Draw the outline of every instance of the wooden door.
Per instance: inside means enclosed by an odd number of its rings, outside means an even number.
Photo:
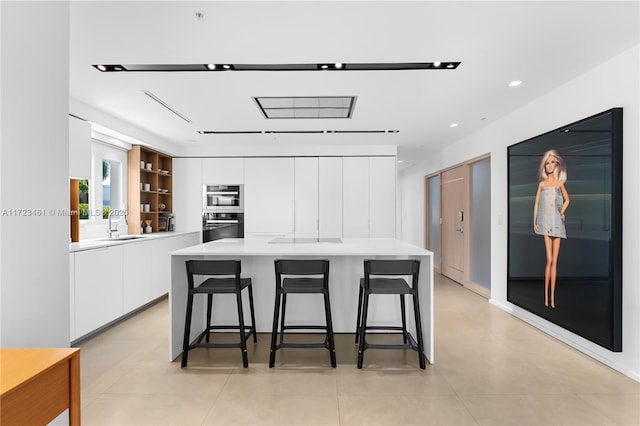
[[[460,283],[464,283],[466,259],[465,232],[467,189],[466,166],[461,166],[442,172],[441,191],[441,201],[442,224],[441,231],[442,245],[441,262],[442,274]]]

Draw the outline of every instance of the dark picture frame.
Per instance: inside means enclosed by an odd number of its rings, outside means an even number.
[[[614,108],[515,144],[508,147],[508,247],[507,300],[512,303],[565,329],[614,352],[622,352],[622,138],[623,108]],[[566,170],[566,181],[562,184],[561,173]]]

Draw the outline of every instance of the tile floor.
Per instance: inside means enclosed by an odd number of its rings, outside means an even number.
[[[417,368],[416,352],[369,350],[365,356],[365,367],[359,371],[355,366],[356,353],[352,335],[336,335],[338,368],[332,370],[326,350],[284,349],[278,352],[276,369],[268,369],[269,334],[258,334],[258,345],[249,344],[250,368],[243,369],[239,349],[196,349],[190,355],[188,368],[181,369],[179,361],[168,362],[169,315],[167,299],[81,345],[82,425],[537,425],[640,425],[640,384],[563,344],[493,306],[485,299],[438,275],[435,290],[436,363],[423,371]]]

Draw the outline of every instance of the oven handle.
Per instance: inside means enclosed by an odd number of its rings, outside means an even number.
[[[206,223],[208,224],[227,223],[239,223],[239,220],[207,220]]]
[[[207,191],[206,194],[211,195],[238,195],[238,192],[234,192],[216,191]]]

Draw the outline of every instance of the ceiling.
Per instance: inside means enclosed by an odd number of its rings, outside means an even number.
[[[224,1],[71,1],[70,96],[180,146],[249,145],[398,145],[399,158],[410,161],[418,152],[442,148],[496,120],[639,42],[639,10],[637,1],[553,1],[445,1],[320,1],[316,2]],[[330,71],[122,72],[103,73],[92,66],[98,64],[280,64],[429,62],[461,61],[456,70]],[[266,119],[252,97],[290,97],[355,96],[357,100],[350,119]],[[348,133],[288,133],[198,134],[198,130],[223,132],[340,130]],[[143,93],[150,92],[192,122],[185,121]],[[352,132],[395,129],[398,133],[362,133]],[[507,85],[516,79],[523,82],[516,88]]]

